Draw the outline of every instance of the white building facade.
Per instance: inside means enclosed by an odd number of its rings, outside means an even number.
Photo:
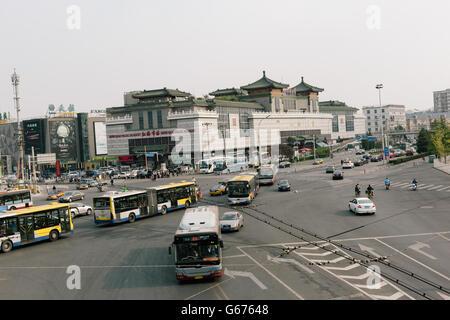
[[[371,134],[381,134],[383,125],[383,132],[390,132],[399,131],[400,128],[406,129],[406,120],[405,105],[386,105],[384,106],[369,106],[363,107],[363,114],[366,119],[366,125],[367,131]]]

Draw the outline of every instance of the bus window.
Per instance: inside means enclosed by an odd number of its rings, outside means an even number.
[[[108,209],[110,209],[110,202],[109,198],[95,198],[94,201],[94,208],[97,209],[103,210]]]
[[[16,194],[12,196],[13,200],[14,205],[15,204],[19,204],[22,203],[22,198],[21,194]]]
[[[1,219],[0,222],[0,237],[2,237],[6,235],[6,221],[5,219]]]
[[[42,229],[47,227],[46,214],[45,212],[40,212],[42,213],[37,213],[34,215],[34,219],[35,227],[34,225],[35,230],[37,230]]]
[[[58,210],[50,210],[52,211],[47,211],[46,215],[47,221],[48,228],[49,227],[55,226],[59,225],[60,221]]]
[[[5,219],[6,221],[6,234],[7,236],[15,234],[17,231],[17,219],[16,217],[13,217]]]
[[[6,197],[5,198],[5,205],[11,205],[13,204],[13,200],[12,196],[8,196]]]

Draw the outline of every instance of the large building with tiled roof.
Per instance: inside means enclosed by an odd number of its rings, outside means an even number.
[[[135,91],[125,94],[125,106],[107,108],[107,127],[108,153],[123,158],[124,162],[132,160],[137,164],[145,163],[145,152],[149,156],[148,160],[187,162],[194,165],[199,160],[213,156],[245,157],[246,161],[252,159],[255,152],[277,152],[270,147],[277,148],[280,143],[286,143],[289,137],[300,137],[307,139],[329,140],[333,138],[332,128],[333,114],[319,112],[319,95],[324,89],[305,83],[302,76],[300,83],[292,88],[287,84],[270,79],[263,70],[262,77],[246,85],[217,89],[208,94],[214,98],[196,98],[186,92],[176,89],[163,89]],[[189,137],[184,137],[184,146],[189,148],[175,155],[173,153],[177,138],[172,140],[175,130],[184,131]]]

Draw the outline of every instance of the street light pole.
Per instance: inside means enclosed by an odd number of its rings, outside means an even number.
[[[259,146],[258,150],[259,166],[263,165],[262,164],[261,149],[260,132],[260,126],[262,121],[268,119],[271,115],[270,113],[268,116],[260,120],[258,124],[258,144]]]
[[[381,116],[381,134],[383,159],[383,164],[385,164],[385,149],[384,128],[383,119]],[[376,90],[377,88],[379,93],[379,97],[380,113],[381,111],[381,106],[382,108],[381,101],[381,89],[383,88],[383,84],[377,84],[376,86]]]
[[[15,105],[17,113],[17,118],[18,134],[19,144],[18,165],[17,172],[18,174],[20,170],[21,178],[23,181],[24,179],[24,164],[23,147],[22,130],[20,121],[19,116],[20,109],[18,91],[19,79],[20,79],[16,72],[14,68],[14,73],[11,75],[11,79],[14,90],[14,95]]]

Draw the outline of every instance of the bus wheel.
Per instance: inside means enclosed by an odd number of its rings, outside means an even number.
[[[88,209],[86,215],[91,215],[92,214],[92,210],[90,209]]]
[[[16,210],[16,207],[13,206],[12,208],[11,206],[9,210]]]
[[[167,213],[167,208],[164,204],[161,209],[161,214],[164,215]]]
[[[130,214],[128,219],[130,223],[131,223],[135,222],[136,218],[135,214],[133,213]]]
[[[58,240],[59,236],[59,234],[57,230],[52,230],[49,235],[49,237],[50,241],[54,241]]]
[[[13,246],[12,242],[10,240],[6,240],[2,242],[1,247],[2,251],[5,253],[10,252],[12,250]]]
[[[191,202],[187,201],[185,203],[185,208],[189,208],[190,207],[190,203]]]

